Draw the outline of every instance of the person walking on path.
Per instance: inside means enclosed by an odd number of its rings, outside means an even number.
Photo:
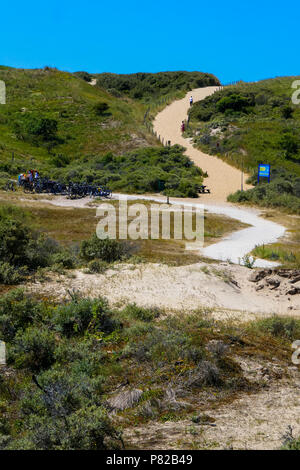
[[[181,129],[182,134],[185,130],[185,123],[186,122],[182,121],[181,128]]]
[[[190,106],[194,105],[193,104],[193,98],[191,95],[189,102],[190,100]]]

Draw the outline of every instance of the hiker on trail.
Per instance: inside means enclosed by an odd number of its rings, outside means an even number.
[[[193,98],[191,95],[189,102],[190,100],[190,106],[194,105],[193,104]]]
[[[38,179],[39,177],[39,172],[36,170],[34,170],[34,179]]]
[[[182,121],[181,128],[181,129],[182,134],[185,130],[185,123],[186,122]]]

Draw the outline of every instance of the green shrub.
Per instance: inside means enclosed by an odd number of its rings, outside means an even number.
[[[105,299],[97,299],[93,300],[88,298],[77,301],[76,299],[68,304],[57,307],[54,312],[52,319],[53,327],[63,334],[66,337],[79,336],[83,334],[88,330],[92,333],[102,332],[106,333],[110,333],[120,325],[113,319],[112,313],[109,308],[108,303]]]
[[[52,262],[55,264],[59,264],[63,266],[64,268],[69,269],[73,269],[75,265],[75,259],[69,251],[65,250],[62,251],[57,253],[55,253],[52,257]]]
[[[300,450],[300,438],[296,439],[292,439],[288,441],[282,448],[284,450]]]
[[[89,240],[86,240],[81,243],[80,251],[80,255],[83,259],[88,260],[100,259],[105,262],[109,263],[121,260],[125,255],[125,246],[121,242],[114,240],[108,239],[100,240],[95,233]]]
[[[0,283],[7,285],[16,285],[23,281],[24,279],[25,270],[18,269],[10,265],[9,263],[5,262],[0,262]]]
[[[80,78],[88,82],[91,82],[92,80],[92,75],[87,72],[83,71],[78,71],[73,74]]]
[[[281,111],[282,112],[282,116],[286,119],[288,119],[292,118],[293,114],[293,110],[294,111],[292,107],[287,105],[283,107]]]
[[[7,342],[12,341],[18,330],[23,330],[25,329],[43,316],[42,305],[31,298],[30,296],[26,295],[22,289],[15,289],[0,297],[0,338]]]
[[[98,75],[97,86],[107,89],[107,91],[116,90],[122,95],[128,95],[135,99],[143,99],[158,98],[165,95],[178,95],[178,91],[184,92],[196,88],[208,86],[219,85],[220,83],[217,78],[210,74],[199,72],[194,72],[177,71],[173,72],[145,73],[123,74],[102,73]]]
[[[105,102],[99,102],[95,104],[93,108],[96,115],[98,116],[102,116],[108,111],[109,107],[107,103]]]
[[[36,372],[49,367],[54,363],[55,338],[53,332],[41,327],[30,327],[23,331],[18,331],[14,339],[12,346],[9,350],[9,354],[8,361],[14,363],[16,367],[27,368],[34,372]]]
[[[223,113],[227,111],[247,112],[247,108],[252,105],[253,105],[253,102],[247,98],[239,94],[232,94],[230,95],[220,99],[217,103],[217,107],[218,111]]]
[[[103,407],[94,405],[76,410],[66,417],[62,416],[41,416],[33,415],[28,419],[26,439],[15,439],[10,441],[6,449],[15,450],[21,449],[34,450],[106,450],[119,449],[121,445],[120,433],[116,431],[109,419],[106,411]]]
[[[15,131],[18,138],[25,139],[30,139],[33,137],[39,137],[45,141],[50,141],[56,138],[58,124],[57,120],[43,116],[33,113],[26,113],[23,115],[21,115],[19,120],[15,122]]]
[[[155,307],[150,308],[146,308],[140,307],[134,303],[132,304],[128,304],[123,311],[125,314],[130,316],[135,319],[147,322],[150,322],[159,317],[161,313],[159,309]]]
[[[101,274],[102,274],[108,269],[109,265],[107,262],[96,259],[93,260],[88,263],[88,268],[87,272],[91,274],[96,274],[94,273]]]
[[[14,220],[10,218],[0,218],[0,260],[11,264],[17,266],[25,265],[27,262],[26,249],[30,241],[30,231],[23,223],[18,220]]]

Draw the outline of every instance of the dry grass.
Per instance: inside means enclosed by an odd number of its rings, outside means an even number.
[[[78,243],[85,239],[88,239],[95,231],[99,219],[96,218],[96,208],[78,208],[53,206],[48,203],[44,203],[38,195],[24,195],[23,193],[9,194],[1,191],[0,198],[0,203],[10,203],[22,207],[29,212],[29,216],[32,222],[32,227],[43,232],[64,245],[68,245]],[[146,260],[156,262],[165,262],[173,265],[188,264],[194,263],[203,259],[197,253],[185,250],[185,240],[172,240],[173,232],[172,228],[174,217],[171,213],[171,240],[165,240],[161,239],[155,240],[138,240],[134,242],[130,242],[135,253],[141,256]],[[206,245],[212,243],[217,239],[246,226],[240,222],[226,217],[210,214],[205,214],[204,223],[204,241]],[[108,201],[116,207],[117,217],[119,213],[118,201]],[[141,204],[141,201],[128,201],[128,206],[137,203]],[[142,201],[149,208],[151,204],[158,205],[148,201]],[[148,216],[149,237],[150,239],[150,215]],[[162,223],[160,216],[160,228]],[[118,232],[118,221],[117,223],[117,234]],[[129,218],[128,223],[133,219]]]

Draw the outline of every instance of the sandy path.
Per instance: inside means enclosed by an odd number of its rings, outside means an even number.
[[[241,171],[227,164],[219,158],[206,154],[194,148],[190,140],[182,137],[180,127],[182,120],[186,119],[189,106],[189,97],[192,95],[195,102],[203,99],[212,94],[219,87],[207,87],[193,90],[187,93],[186,97],[180,100],[175,101],[158,114],[154,121],[154,130],[166,141],[171,140],[171,145],[179,144],[187,148],[185,153],[201,168],[208,173],[208,178],[205,179],[205,183],[211,190],[211,194],[205,195],[205,201],[223,202],[227,200],[227,196],[241,188]],[[244,188],[248,190],[249,186],[244,183]],[[244,181],[247,179],[248,175],[244,175]]]

